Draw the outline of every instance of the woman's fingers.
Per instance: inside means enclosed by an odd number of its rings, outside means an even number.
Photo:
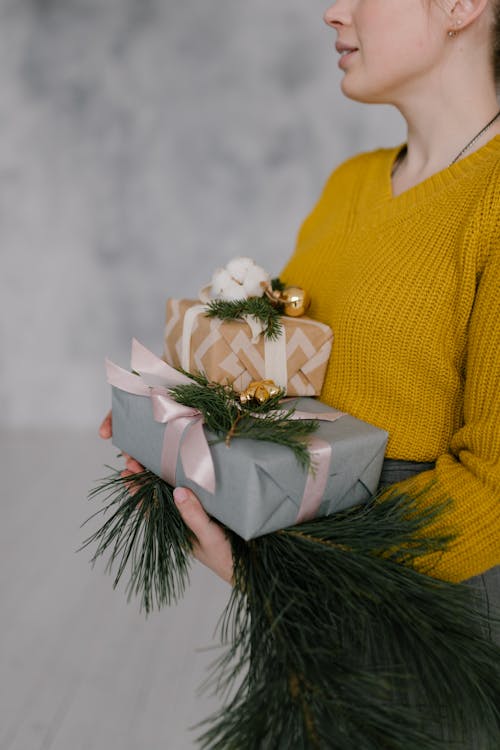
[[[104,439],[108,439],[112,437],[112,414],[110,410],[101,424],[99,429],[99,433],[100,437]]]
[[[126,469],[131,473],[140,473],[144,471],[144,466],[140,464],[137,460],[127,454],[123,454],[125,461]]]
[[[222,528],[216,523],[211,520],[194,494],[187,488],[175,488],[174,493],[174,499],[177,507],[185,523],[195,535],[198,541],[193,550],[196,558],[209,567],[227,582],[231,583],[233,579],[233,562],[231,546]]]
[[[176,488],[174,491],[174,499],[183,519],[196,536],[201,543],[211,538],[211,521],[198,499],[193,492],[186,488]]]
[[[128,491],[130,495],[134,495],[138,488],[137,484],[134,480],[135,475],[144,471],[144,467],[138,462],[134,459],[126,454],[122,454],[125,460],[126,468],[120,474],[121,477],[125,479],[130,477],[130,481],[127,484]]]

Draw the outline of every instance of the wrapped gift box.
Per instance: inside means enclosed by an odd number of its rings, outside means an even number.
[[[311,514],[306,491],[312,474],[299,465],[290,448],[265,441],[235,438],[228,444],[200,425],[200,419],[195,416],[183,426],[179,452],[169,441],[169,433],[165,423],[159,422],[153,396],[165,397],[166,389],[142,386],[140,377],[127,373],[131,386],[108,374],[108,381],[114,383],[112,391],[113,443],[121,450],[133,456],[151,471],[177,485],[191,488],[197,495],[208,513],[247,540],[292,525],[314,515],[323,516],[366,501],[377,489],[388,436],[386,432],[348,415],[342,415],[334,421],[321,421],[312,439],[332,447],[324,472],[324,489]],[[196,425],[205,433],[213,463],[215,482],[211,491],[190,477],[183,464],[182,451]],[[301,398],[290,402],[296,409],[319,414],[334,411],[314,398]],[[165,475],[165,455],[174,460],[175,479]],[[200,454],[195,450],[195,463]]]
[[[331,329],[324,324],[306,317],[295,318],[282,316],[283,332],[281,339],[275,342],[267,341],[263,334],[256,336],[250,325],[244,321],[225,321],[215,318],[209,318],[204,314],[205,308],[198,301],[183,299],[170,299],[167,303],[167,309],[164,348],[164,359],[172,365],[190,372],[200,371],[205,373],[209,379],[218,382],[230,382],[237,391],[245,390],[251,381],[268,378],[285,389],[289,396],[316,396],[320,393],[331,349],[333,335]]]

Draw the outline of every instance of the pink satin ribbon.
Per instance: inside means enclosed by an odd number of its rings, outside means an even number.
[[[300,523],[313,518],[316,516],[323,497],[328,479],[332,450],[331,445],[325,441],[315,437],[309,439],[309,449],[312,461],[313,471],[309,471],[297,517],[295,523]]]
[[[139,376],[127,371],[106,359],[106,366],[108,383],[133,395],[151,397],[154,421],[166,424],[161,459],[161,477],[176,487],[176,467],[179,454],[186,477],[213,495],[215,491],[215,472],[212,457],[203,429],[203,418],[200,411],[178,403],[170,396],[169,389],[179,384],[194,384],[192,380],[173,368],[144,347],[135,338],[132,343],[131,367]]]
[[[312,470],[308,474],[296,521],[297,524],[309,520],[316,516],[327,485],[332,453],[332,448],[331,444],[313,435],[309,440],[308,446],[311,458]],[[345,413],[337,410],[329,412],[308,412],[296,410],[289,418],[305,420],[316,419],[333,422],[345,415]]]
[[[153,388],[152,393],[153,416],[156,421],[167,424],[163,444],[161,464],[166,479],[175,486],[177,460],[179,452],[186,477],[213,494],[215,490],[215,474],[213,462],[203,428],[203,416],[199,410],[181,405],[171,398],[163,389]]]
[[[212,494],[215,492],[215,472],[212,458],[203,427],[203,416],[199,410],[179,404],[170,396],[169,389],[179,384],[193,384],[194,381],[173,368],[133,339],[132,346],[131,367],[139,376],[127,371],[106,359],[107,379],[110,384],[129,393],[151,398],[154,420],[166,424],[161,461],[162,478],[176,486],[176,468],[179,454],[186,477]],[[296,521],[298,523],[311,519],[317,514],[327,484],[332,451],[331,445],[320,438],[313,437],[308,440],[313,469],[308,474]],[[294,411],[292,419],[318,419],[322,421],[333,421],[345,415],[341,411],[321,412]]]

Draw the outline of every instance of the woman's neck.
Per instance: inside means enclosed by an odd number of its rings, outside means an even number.
[[[452,102],[442,101],[432,109],[416,108],[412,111],[408,108],[399,108],[407,122],[407,148],[403,156],[395,166],[392,177],[393,194],[397,195],[447,167],[452,163],[468,156],[483,146],[496,135],[500,134],[500,117],[489,124],[500,109],[493,86],[491,95],[472,96]]]

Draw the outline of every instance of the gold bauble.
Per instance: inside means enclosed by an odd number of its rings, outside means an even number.
[[[296,317],[303,315],[310,305],[310,298],[308,293],[300,287],[288,287],[282,292],[281,301],[284,306],[284,313],[289,316]]]
[[[256,381],[252,381],[246,389],[239,394],[240,402],[243,404],[247,403],[252,400],[257,400],[261,405],[271,398],[279,394],[281,390],[271,379],[265,379],[267,380]]]

